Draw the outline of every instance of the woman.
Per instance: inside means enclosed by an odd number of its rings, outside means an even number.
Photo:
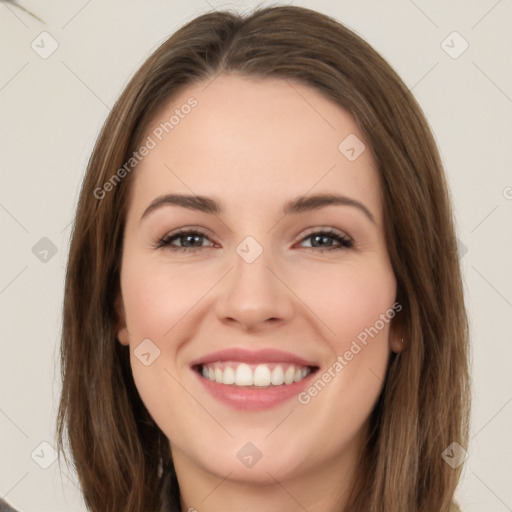
[[[226,12],[209,13],[192,20],[161,45],[134,76],[112,110],[94,149],[82,188],[73,231],[66,279],[62,348],[63,388],[58,421],[61,450],[67,439],[88,508],[95,511],[188,510],[428,511],[445,512],[458,510],[453,498],[462,463],[448,464],[441,454],[466,447],[468,415],[467,324],[448,189],[435,143],[419,106],[393,70],[370,46],[341,24],[317,12],[293,6],[261,9],[245,17]]]

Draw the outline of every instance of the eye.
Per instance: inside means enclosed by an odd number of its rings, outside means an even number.
[[[199,231],[183,229],[167,235],[158,241],[156,245],[156,248],[166,247],[174,251],[187,252],[196,252],[205,246],[202,241],[209,238],[205,234]],[[179,242],[180,245],[176,245],[175,242]]]
[[[303,242],[308,240],[312,240],[308,248],[321,252],[351,248],[353,247],[353,241],[344,234],[333,229],[312,232],[302,239]],[[333,245],[333,243],[339,245]]]

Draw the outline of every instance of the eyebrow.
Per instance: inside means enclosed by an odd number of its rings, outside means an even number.
[[[376,223],[375,218],[368,208],[362,203],[352,198],[346,196],[335,194],[317,194],[306,196],[300,196],[285,203],[282,209],[282,215],[295,214],[316,210],[333,205],[337,205],[350,206],[356,208],[362,212],[372,223]],[[220,203],[212,198],[197,195],[167,194],[155,198],[145,210],[141,217],[141,221],[152,212],[164,206],[173,205],[210,214],[221,214],[223,209]]]

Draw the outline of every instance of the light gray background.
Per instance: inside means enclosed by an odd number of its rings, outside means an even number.
[[[3,245],[0,285],[2,324],[0,378],[0,494],[22,511],[85,511],[73,475],[59,472],[58,462],[51,464],[56,407],[59,391],[58,350],[64,277],[70,227],[80,182],[95,139],[108,111],[127,81],[152,50],[180,26],[198,14],[217,8],[251,9],[257,2],[178,1],[51,1],[21,0],[22,5],[42,19],[43,23],[9,3],[0,4],[0,56],[1,161],[0,217]],[[383,2],[336,0],[290,2],[330,14],[360,34],[389,61],[420,101],[438,141],[453,195],[472,332],[474,397],[471,440],[458,496],[466,512],[502,512],[512,510],[512,388],[511,384],[512,278],[510,267],[512,260],[511,218],[512,200],[511,146],[512,138],[512,4],[511,0],[453,1],[396,0]],[[30,47],[33,41],[42,48],[40,33],[46,30],[58,43],[58,49],[45,60]],[[468,50],[454,59],[445,50],[457,54],[464,42],[452,37],[443,42],[455,30],[470,44]],[[58,249],[54,257],[36,245],[45,236]]]

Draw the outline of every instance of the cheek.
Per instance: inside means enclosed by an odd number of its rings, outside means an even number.
[[[390,265],[384,260],[375,258],[375,260],[368,259],[365,265],[341,265],[334,272],[332,268],[322,268],[323,276],[316,272],[315,278],[303,282],[304,289],[308,289],[309,306],[329,329],[326,338],[330,349],[330,359],[324,363],[330,374],[324,376],[329,390],[326,394],[335,406],[331,412],[341,418],[349,410],[361,423],[370,412],[380,392],[384,381],[390,354],[389,338],[391,322],[395,314],[396,281]],[[316,388],[323,389],[321,382]],[[313,396],[319,391],[312,390]]]
[[[364,266],[359,264],[341,264],[336,267],[329,265],[311,274],[305,273],[301,287],[303,289],[302,296],[307,297],[307,304],[329,329],[330,333],[327,338],[337,353],[344,351],[349,347],[352,340],[359,338],[363,340],[368,331],[377,324],[377,330],[383,334],[388,332],[389,322],[382,322],[381,318],[392,306],[395,300],[396,292],[396,281],[391,268],[386,261],[377,258],[373,260],[368,260]]]
[[[194,314],[201,309],[201,300],[218,280],[218,275],[212,268],[200,270],[197,266],[191,265],[189,269],[169,265],[161,262],[154,263],[133,257],[124,259],[121,275],[121,282],[126,319],[129,336],[132,372],[137,389],[146,407],[156,421],[164,430],[168,437],[174,437],[175,413],[190,407],[190,397],[179,383],[183,364],[178,361],[181,345],[194,336],[194,331],[197,327]],[[144,340],[152,340],[143,353],[150,352],[151,361],[154,353],[159,355],[147,366],[136,356],[142,352],[138,348]],[[172,407],[162,407],[162,397],[172,397]],[[189,425],[194,424],[195,418],[188,418]]]
[[[205,276],[195,276],[188,272],[178,271],[170,266],[132,259],[124,260],[121,281],[127,326],[129,332],[132,374],[140,396],[150,414],[169,438],[178,438],[176,412],[190,409],[190,397],[179,383],[179,373],[176,363],[176,356],[179,351],[178,333],[183,330],[187,323],[189,313],[198,300],[210,287]],[[141,342],[148,339],[152,341],[144,352],[149,352],[151,363],[147,365],[139,359]],[[192,416],[187,418],[187,424],[192,428],[200,429],[200,425],[195,425],[197,418]]]
[[[396,281],[390,266],[376,259],[363,267],[353,265],[341,266],[334,273],[332,269],[327,269],[322,279],[318,279],[319,275],[308,283],[310,292],[311,308],[332,331],[327,337],[331,350],[331,360],[327,361],[324,371],[318,375],[318,379],[306,392],[302,397],[302,403],[309,403],[314,411],[322,410],[321,402],[333,404],[322,421],[333,421],[347,429],[347,435],[355,433],[356,428],[363,424],[373,408],[384,383],[390,353],[389,338],[391,321],[395,314],[394,307],[396,292]],[[347,411],[350,411],[350,420],[347,419]]]
[[[127,265],[123,281],[123,294],[127,323],[130,334],[130,344],[135,343],[139,337],[158,340],[169,339],[173,330],[179,327],[180,322],[185,321],[187,315],[198,301],[204,296],[215,281],[215,276],[205,274],[205,272],[189,271],[165,265],[136,265],[135,261],[133,265]]]

